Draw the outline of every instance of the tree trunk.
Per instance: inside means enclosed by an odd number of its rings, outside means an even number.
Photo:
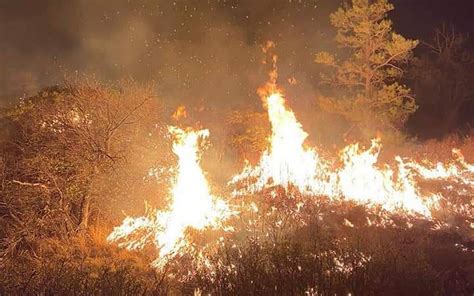
[[[88,226],[90,214],[90,205],[91,199],[90,195],[85,195],[82,201],[81,208],[81,213],[79,226],[79,230],[86,230]]]

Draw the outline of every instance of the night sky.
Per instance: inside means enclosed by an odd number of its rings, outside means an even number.
[[[340,2],[331,0],[227,0],[190,0],[174,1],[152,0],[14,0],[0,0],[0,94],[1,104],[14,101],[23,95],[32,95],[38,88],[60,82],[64,76],[91,75],[105,81],[113,81],[125,78],[133,78],[139,81],[153,82],[161,98],[174,102],[211,103],[216,106],[233,106],[256,102],[255,89],[266,80],[260,47],[266,40],[274,40],[277,44],[281,82],[284,86],[288,78],[295,78],[298,83],[291,91],[300,98],[312,98],[318,83],[318,67],[312,62],[315,51],[334,49],[334,34],[329,23],[329,14],[337,8]],[[392,0],[397,9],[390,15],[398,32],[410,38],[428,39],[435,28],[444,22],[451,23],[461,31],[474,33],[474,0]]]

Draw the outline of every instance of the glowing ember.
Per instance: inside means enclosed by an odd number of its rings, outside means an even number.
[[[173,152],[178,156],[177,178],[171,192],[171,204],[169,210],[165,212],[154,211],[143,217],[134,218],[128,217],[124,220],[121,226],[115,228],[113,232],[108,236],[108,241],[116,242],[122,247],[129,249],[140,249],[152,242],[158,247],[160,257],[154,262],[155,266],[161,265],[168,256],[178,253],[181,248],[186,245],[186,229],[191,228],[201,230],[208,227],[212,228],[218,227],[223,220],[230,215],[229,209],[224,201],[211,195],[209,186],[199,165],[198,147],[200,139],[206,139],[209,135],[208,130],[194,131],[185,131],[176,127],[170,127],[169,130],[176,140],[173,146]]]
[[[184,105],[180,105],[174,113],[173,112],[172,118],[177,121],[181,119],[181,118],[185,118],[187,117],[187,113],[186,108]]]

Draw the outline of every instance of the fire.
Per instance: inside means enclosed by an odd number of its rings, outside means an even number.
[[[272,91],[263,99],[272,127],[269,149],[263,153],[259,163],[255,167],[247,164],[241,173],[233,177],[230,184],[236,185],[246,183],[242,188],[234,191],[234,195],[243,195],[256,193],[266,188],[281,186],[286,189],[291,185],[296,187],[302,193],[316,196],[325,195],[332,199],[340,199],[352,201],[369,206],[377,206],[387,211],[420,215],[426,218],[431,218],[433,210],[437,209],[442,196],[436,193],[422,193],[416,180],[450,180],[474,188],[474,165],[468,164],[458,149],[453,151],[456,159],[449,164],[439,163],[434,165],[427,161],[420,163],[408,158],[395,157],[396,167],[392,167],[387,164],[380,164],[378,158],[382,145],[380,139],[374,139],[370,148],[366,150],[360,148],[358,143],[346,147],[339,153],[340,159],[332,160],[323,159],[315,149],[306,147],[304,143],[308,136],[296,118],[295,114],[286,106],[282,93],[272,84]]]
[[[301,124],[297,120],[293,112],[285,107],[285,101],[281,93],[276,92],[263,99],[267,108],[270,121],[272,125],[272,133],[270,141],[270,147],[262,156],[259,165],[255,167],[248,165],[241,174],[234,177],[230,183],[235,184],[251,177],[257,181],[241,191],[234,194],[254,193],[264,188],[280,185],[287,189],[289,185],[295,186],[303,193],[328,194],[328,176],[324,175],[326,170],[325,165],[320,159],[314,149],[310,149],[305,147],[304,143],[308,135],[303,129]]]
[[[342,157],[344,164],[343,168],[337,171],[338,183],[336,184],[338,192],[344,197],[362,204],[375,205],[379,205],[384,209],[392,212],[398,210],[403,210],[408,212],[421,214],[428,217],[430,216],[430,205],[436,202],[436,196],[432,196],[422,197],[415,185],[413,172],[410,171],[400,157],[396,158],[398,165],[397,171],[393,170],[390,166],[386,165],[382,168],[376,166],[381,146],[380,140],[373,140],[371,148],[365,151],[360,151],[358,143],[347,147],[342,152]],[[395,173],[399,174],[395,178]]]
[[[474,186],[474,165],[467,163],[459,149],[453,149],[454,162],[453,160],[450,164],[446,164],[439,162],[435,165],[426,160],[427,165],[423,165],[414,161],[409,161],[408,166],[417,171],[423,178],[428,180],[439,179],[451,179],[461,183],[469,185]]]
[[[177,121],[178,121],[182,118],[186,118],[187,116],[187,111],[185,106],[183,105],[182,105],[177,108],[177,110],[173,113],[172,118]]]
[[[308,136],[292,111],[285,106],[285,99],[277,84],[278,75],[277,66],[277,55],[272,54],[270,59],[271,69],[268,83],[258,90],[269,117],[272,127],[272,132],[269,149],[264,152],[258,166],[253,167],[248,164],[241,173],[233,177],[229,184],[236,184],[249,179],[255,179],[254,184],[249,184],[241,190],[234,191],[234,195],[254,193],[268,187],[279,185],[287,189],[291,184],[303,193],[328,194],[330,189],[327,185],[331,176],[325,174],[326,170],[325,165],[320,159],[315,150],[305,147],[304,143]],[[264,54],[268,55],[275,46],[274,42],[268,42],[262,49]],[[263,64],[269,64],[264,59]]]
[[[178,128],[172,127],[169,131],[176,136],[178,140],[173,146],[173,151],[178,157],[178,174],[175,186],[172,191],[172,195],[173,199],[170,211],[161,216],[165,231],[157,233],[156,239],[160,244],[160,255],[163,256],[171,253],[179,247],[179,243],[184,237],[184,232],[188,226],[197,229],[203,229],[208,226],[216,226],[226,215],[228,209],[226,205],[222,200],[218,200],[210,194],[209,186],[205,177],[199,165],[199,158],[197,154],[197,147],[199,138],[206,138],[210,135],[208,130],[203,130],[196,132],[186,132]]]
[[[272,187],[281,187],[288,191],[290,187],[296,189],[305,196],[312,197],[325,196],[334,201],[346,200],[371,207],[377,207],[389,213],[399,213],[413,215],[427,219],[432,219],[433,212],[439,208],[443,197],[441,193],[421,191],[420,181],[433,180],[448,180],[468,187],[467,194],[471,194],[474,189],[474,165],[467,163],[459,150],[453,150],[454,160],[446,164],[440,163],[434,164],[428,161],[419,162],[406,157],[396,156],[392,165],[380,163],[379,156],[382,146],[381,139],[374,139],[368,149],[363,149],[359,143],[352,144],[341,150],[337,156],[332,159],[324,159],[316,148],[308,147],[306,142],[309,135],[297,119],[295,114],[287,105],[283,92],[277,85],[277,58],[274,54],[271,59],[272,70],[269,74],[269,82],[258,91],[268,115],[272,128],[272,133],[268,141],[269,145],[255,167],[247,163],[242,172],[234,176],[228,184],[239,187],[232,192],[234,196],[253,194]],[[109,235],[108,240],[128,249],[141,249],[150,244],[154,244],[159,251],[159,257],[154,263],[157,267],[166,262],[166,258],[180,253],[189,243],[186,231],[190,228],[201,230],[208,228],[223,228],[223,222],[233,214],[225,200],[211,195],[210,187],[200,166],[199,146],[201,142],[209,137],[209,130],[192,131],[169,126],[169,131],[174,137],[173,152],[178,157],[177,174],[170,195],[170,207],[165,211],[147,210],[143,217],[128,217]],[[186,109],[181,106],[174,115],[175,120],[186,116]],[[266,54],[275,46],[270,41],[263,49]],[[251,202],[251,210],[258,212],[257,206]],[[346,218],[345,225],[355,227]],[[469,209],[462,209],[458,212],[468,213]],[[368,219],[369,226],[373,223]]]
[[[231,213],[228,206],[223,200],[212,195],[207,181],[200,167],[198,151],[200,141],[208,138],[209,130],[191,131],[186,131],[176,127],[169,127],[169,132],[176,138],[173,147],[173,152],[178,158],[177,174],[175,183],[170,193],[171,204],[166,212],[154,211],[148,212],[146,216],[136,218],[126,217],[121,226],[116,227],[107,239],[111,242],[117,242],[119,246],[132,250],[141,249],[150,243],[154,243],[159,250],[159,257],[154,264],[158,266],[164,263],[166,258],[175,254],[186,244],[186,229],[191,228],[199,230],[218,227]]]
[[[474,165],[467,164],[459,150],[452,151],[458,160],[448,165],[438,163],[435,167],[429,162],[422,164],[408,158],[396,157],[397,166],[394,168],[386,164],[378,164],[378,158],[382,144],[379,139],[373,140],[370,148],[366,150],[360,149],[359,144],[349,145],[339,153],[339,159],[324,160],[315,149],[304,146],[308,136],[291,109],[287,107],[281,90],[277,85],[277,55],[268,55],[275,45],[270,41],[263,49],[264,53],[271,57],[272,68],[269,74],[269,82],[258,91],[267,110],[272,129],[269,148],[264,152],[257,166],[246,165],[241,173],[233,177],[229,185],[245,185],[232,193],[236,196],[256,193],[262,189],[278,186],[288,189],[290,185],[296,187],[301,193],[317,196],[323,195],[333,199],[349,200],[369,206],[377,206],[389,212],[401,212],[420,215],[426,218],[431,218],[432,211],[438,207],[442,195],[433,193],[422,193],[416,180],[448,179],[474,187]]]

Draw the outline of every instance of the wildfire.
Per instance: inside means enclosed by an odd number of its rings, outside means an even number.
[[[272,133],[270,141],[270,147],[262,156],[259,165],[255,167],[247,165],[242,173],[234,177],[230,183],[235,184],[250,178],[256,179],[256,182],[244,188],[243,190],[234,192],[235,195],[256,192],[264,188],[279,185],[286,188],[290,185],[296,186],[302,193],[326,194],[330,193],[329,183],[330,176],[325,174],[326,170],[326,166],[320,159],[314,149],[305,148],[304,143],[308,135],[302,128],[302,126],[296,119],[294,113],[286,108],[284,99],[281,93],[276,92],[263,99],[268,111],[269,118],[272,125]]]
[[[246,165],[241,173],[233,177],[230,184],[244,184],[242,188],[234,191],[234,195],[253,194],[265,188],[276,186],[281,186],[288,190],[288,185],[293,185],[302,193],[319,196],[324,195],[334,199],[344,199],[371,206],[379,206],[383,209],[390,212],[401,212],[421,215],[430,219],[433,210],[439,207],[439,202],[442,196],[435,193],[421,193],[417,180],[448,180],[474,187],[474,166],[467,163],[459,150],[452,150],[456,158],[448,164],[440,163],[434,165],[427,161],[420,163],[408,158],[395,157],[397,167],[392,167],[387,164],[379,164],[378,158],[382,145],[380,139],[374,139],[370,148],[366,150],[360,148],[360,144],[349,145],[339,153],[341,159],[331,160],[323,159],[315,149],[305,147],[304,143],[308,135],[297,120],[295,115],[286,105],[282,94],[276,87],[272,86],[273,92],[263,98],[272,127],[272,132],[269,149],[264,152],[257,166]]]
[[[430,207],[436,203],[437,199],[436,195],[422,196],[416,187],[413,172],[409,170],[403,161],[400,157],[396,158],[398,165],[396,171],[386,164],[381,168],[376,166],[381,146],[380,140],[373,140],[371,148],[365,151],[361,151],[358,144],[351,145],[345,148],[341,153],[344,164],[343,168],[336,172],[337,176],[337,192],[344,197],[362,204],[375,205],[380,205],[384,210],[391,211],[402,210],[413,213],[418,213],[428,217],[430,216]]]
[[[272,69],[269,73],[269,82],[258,91],[267,110],[272,129],[269,148],[264,152],[257,166],[246,165],[241,173],[233,177],[229,184],[241,186],[232,193],[238,195],[253,194],[265,188],[280,186],[286,189],[291,185],[296,187],[301,193],[318,196],[323,195],[335,199],[344,199],[371,206],[379,206],[386,211],[418,214],[430,219],[432,210],[438,207],[441,195],[433,193],[421,193],[416,180],[448,179],[474,187],[474,166],[467,163],[459,150],[453,150],[457,160],[448,165],[439,163],[435,166],[428,162],[424,164],[398,156],[394,159],[398,164],[394,169],[386,164],[378,164],[378,157],[382,145],[379,139],[373,140],[370,148],[366,150],[361,149],[358,144],[349,145],[339,153],[340,159],[331,160],[323,159],[315,149],[306,147],[304,143],[308,135],[303,129],[292,110],[286,106],[282,92],[277,86],[278,73],[276,65],[277,59],[276,55],[271,55]],[[274,44],[270,42],[262,49],[267,55]]]
[[[274,54],[271,59],[272,69],[269,75],[269,82],[258,91],[267,111],[272,130],[268,148],[262,155],[257,165],[253,166],[247,163],[242,172],[234,176],[228,184],[239,188],[233,191],[233,196],[250,195],[271,187],[295,188],[303,195],[312,197],[325,196],[332,200],[346,200],[371,207],[380,208],[389,213],[411,214],[430,219],[444,197],[438,192],[427,192],[420,189],[420,181],[433,180],[445,180],[468,186],[467,195],[474,191],[474,165],[467,163],[459,150],[453,150],[454,158],[451,162],[434,164],[428,161],[418,162],[406,157],[396,156],[392,165],[380,163],[379,156],[382,145],[380,139],[374,139],[369,149],[364,149],[357,143],[347,146],[333,159],[324,159],[315,148],[308,147],[305,142],[308,136],[292,110],[287,106],[282,90],[277,87],[277,58]],[[167,211],[147,210],[143,217],[128,217],[109,235],[108,240],[128,249],[141,249],[150,244],[154,244],[159,251],[159,257],[153,265],[159,266],[165,262],[168,257],[177,254],[189,243],[186,233],[188,228],[199,229],[223,227],[223,223],[232,214],[227,203],[211,194],[209,186],[199,163],[200,159],[198,154],[200,143],[209,137],[209,130],[192,131],[169,126],[169,131],[174,137],[173,152],[178,157],[177,174],[170,196],[170,205]],[[174,115],[176,120],[186,116],[185,108],[181,106]],[[274,44],[270,42],[262,49],[266,54],[273,48]],[[461,205],[461,212],[469,214],[470,210]],[[346,218],[344,225],[355,226]],[[256,205],[252,203],[252,210],[258,212]]]
[[[129,217],[125,218],[121,226],[116,227],[107,239],[111,242],[117,242],[119,246],[132,250],[141,249],[150,243],[154,243],[159,250],[159,257],[153,265],[158,266],[164,263],[166,258],[175,254],[186,244],[186,229],[191,228],[199,230],[218,227],[231,213],[228,206],[223,200],[211,195],[208,183],[200,167],[198,151],[200,140],[206,139],[209,135],[209,130],[191,131],[186,131],[176,127],[169,127],[169,132],[176,138],[173,147],[173,152],[178,158],[177,175],[175,183],[170,194],[171,203],[168,211],[163,212],[157,211],[147,211],[146,216],[135,218]]]

